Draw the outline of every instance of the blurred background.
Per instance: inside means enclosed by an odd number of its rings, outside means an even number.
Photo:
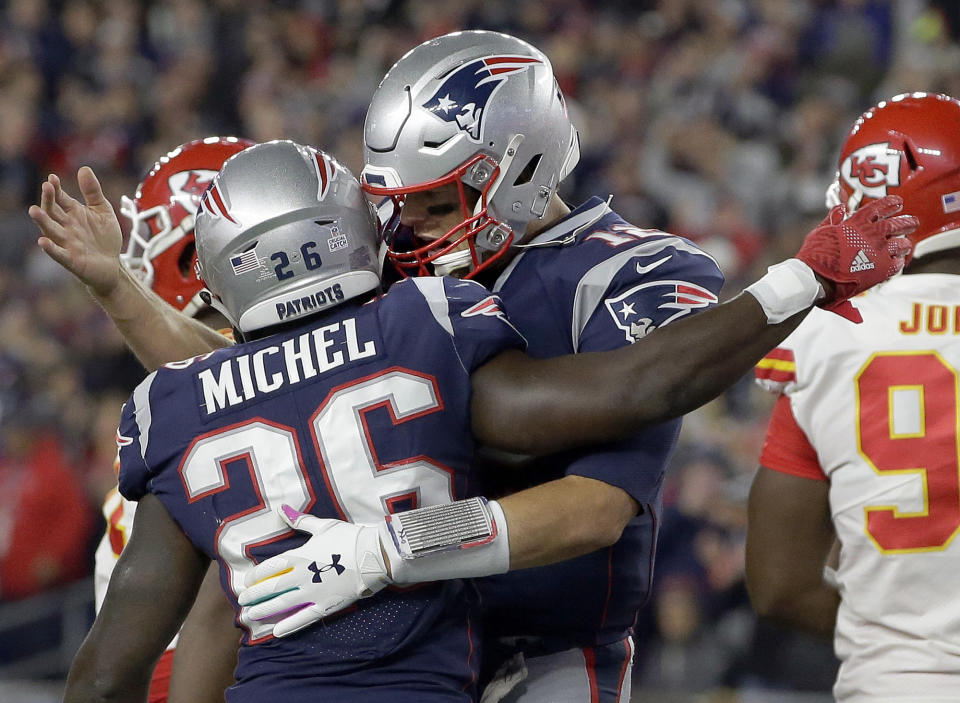
[[[59,173],[73,195],[78,166],[92,165],[116,207],[158,157],[180,143],[216,133],[262,140],[286,137],[325,148],[359,173],[363,114],[378,81],[396,59],[421,40],[464,27],[502,30],[529,40],[548,54],[582,135],[583,158],[561,191],[570,202],[614,193],[613,207],[638,226],[660,228],[694,239],[722,262],[728,298],[774,262],[791,255],[822,213],[840,142],[855,118],[872,103],[900,92],[923,90],[960,95],[960,3],[929,0],[459,0],[453,3],[405,0],[140,0],[0,0],[0,625],[0,701],[57,701],[70,659],[92,620],[92,553],[104,527],[98,506],[113,483],[114,434],[120,406],[144,373],[86,291],[43,255],[26,212],[47,173]],[[634,690],[636,701],[827,701],[836,667],[830,645],[756,622],[743,584],[745,504],[772,401],[744,378],[724,397],[688,417],[669,477],[654,593],[638,624]]]

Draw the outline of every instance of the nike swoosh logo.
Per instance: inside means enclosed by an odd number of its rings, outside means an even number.
[[[637,263],[636,268],[637,273],[642,275],[658,267],[670,259],[670,256],[666,256],[644,267],[641,263]]]

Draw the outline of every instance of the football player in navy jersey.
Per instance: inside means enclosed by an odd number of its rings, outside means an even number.
[[[528,340],[528,354],[542,358],[623,347],[670,323],[716,304],[724,279],[715,261],[687,240],[627,223],[599,197],[571,209],[556,194],[557,185],[577,164],[580,144],[546,56],[522,40],[491,32],[460,32],[431,40],[409,52],[388,72],[373,98],[366,118],[363,186],[377,201],[388,201],[394,219],[386,225],[388,256],[402,276],[451,274],[480,281],[502,297],[514,322]],[[487,661],[506,660],[521,652],[526,662],[513,661],[509,675],[526,668],[526,679],[510,694],[522,701],[629,700],[633,645],[630,630],[650,588],[664,472],[682,425],[679,417],[649,427],[618,443],[524,461],[522,472],[501,457],[485,456],[488,470],[501,463],[484,486],[489,495],[507,496],[508,523],[536,536],[536,550],[524,555],[515,543],[511,549],[511,572],[481,580]],[[284,584],[263,582],[240,600],[255,602]],[[253,612],[282,608],[298,593],[291,591],[278,604],[262,603]],[[260,566],[257,577],[290,565],[283,560]],[[309,612],[302,612],[277,630],[302,625]]]
[[[337,161],[311,148],[281,141],[253,146],[227,161],[202,200],[196,223],[197,258],[210,291],[205,297],[248,342],[160,368],[139,385],[124,408],[118,433],[121,494],[139,502],[134,529],[111,580],[100,614],[71,668],[65,700],[133,699],[146,693],[150,667],[169,640],[192,601],[210,558],[219,561],[223,588],[233,600],[255,562],[302,541],[282,521],[277,508],[369,523],[391,509],[448,503],[469,493],[474,467],[469,413],[471,372],[501,350],[524,345],[522,337],[499,310],[497,298],[477,284],[450,279],[414,280],[365,305],[380,284],[374,215],[355,178]],[[384,590],[328,625],[285,640],[272,637],[272,623],[239,616],[244,643],[228,701],[311,700],[469,701],[476,678],[476,629],[471,627],[472,602],[461,581],[446,581],[405,592]],[[332,554],[312,566],[316,579],[353,579],[379,591],[377,570]],[[476,513],[495,526],[498,512],[475,500]],[[378,546],[368,557],[383,559]]]
[[[598,197],[571,209],[556,193],[557,185],[577,164],[580,145],[546,55],[521,40],[493,32],[458,32],[431,40],[410,51],[388,72],[374,96],[366,117],[363,188],[394,215],[385,228],[388,257],[402,276],[450,274],[481,281],[502,298],[514,323],[528,340],[528,354],[540,358],[617,349],[716,303],[724,279],[714,259],[685,239],[628,223]],[[526,680],[515,687],[508,699],[542,703],[629,700],[634,621],[650,590],[665,468],[682,424],[677,418],[645,428],[620,442],[523,461],[522,472],[511,461],[484,484],[488,495],[501,495],[512,535],[524,534],[533,548],[525,552],[515,540],[511,547],[511,573],[481,579],[485,625],[485,654],[497,663],[514,658],[507,677],[516,682],[516,671],[526,668]],[[266,580],[240,598],[261,615],[306,599],[306,591],[287,591],[278,604],[256,602],[303,579],[302,565],[274,584]],[[281,557],[256,569],[255,580],[289,567],[291,560]],[[304,625],[312,610],[294,615],[278,632]],[[485,455],[488,470],[504,458]],[[519,652],[526,659],[522,668],[513,656]]]
[[[572,212],[555,195],[556,183],[576,162],[576,134],[568,121],[546,57],[520,41],[491,33],[462,33],[427,43],[446,54],[456,36],[479,41],[456,50],[466,64],[471,52],[483,54],[477,81],[507,77],[486,95],[485,110],[446,121],[435,110],[454,109],[446,93],[425,101],[449,133],[425,140],[417,153],[456,155],[461,147],[479,150],[448,176],[427,176],[416,192],[402,193],[404,181],[390,180],[390,163],[377,167],[369,152],[396,156],[376,143],[369,146],[366,190],[403,197],[399,228],[388,234],[392,260],[401,270],[492,277],[522,241],[536,249],[514,258],[496,285],[532,298],[520,313],[543,339],[530,347],[535,357],[627,346],[592,364],[593,356],[553,358],[538,371],[513,369],[498,357],[473,373],[472,428],[479,441],[508,450],[536,454],[593,441],[620,439],[642,425],[674,418],[716,396],[789,332],[813,303],[832,305],[899,270],[906,247],[897,237],[914,226],[911,217],[889,217],[900,208],[896,200],[883,200],[842,223],[839,209],[807,239],[797,258],[780,264],[741,296],[694,319],[688,312],[714,303],[720,280],[713,261],[681,239],[629,226],[598,200]],[[554,465],[574,467],[561,478],[508,496],[503,501],[506,519],[480,521],[500,530],[461,529],[465,519],[478,511],[473,502],[430,513],[411,510],[413,500],[393,500],[385,507],[398,513],[377,526],[378,540],[365,528],[299,514],[296,504],[279,514],[288,523],[315,533],[308,543],[286,554],[285,574],[255,569],[244,575],[246,584],[267,577],[246,592],[244,618],[251,622],[268,612],[273,634],[287,634],[346,606],[391,580],[400,584],[489,574],[551,563],[616,543],[625,525],[636,517],[639,550],[650,554],[662,458],[674,443],[675,426],[652,429],[648,458],[626,459],[636,447],[604,447],[616,470],[610,473],[588,456],[552,457]],[[91,171],[84,169],[77,175],[86,206],[65,195],[54,176],[42,187],[41,204],[29,211],[43,232],[39,246],[87,284],[148,366],[224,346],[185,319],[153,306],[134,281],[112,266],[113,216]],[[536,608],[522,621],[527,653],[548,654],[528,660],[532,683],[540,678],[530,663],[541,658],[570,698],[592,688],[616,696],[629,672],[629,642],[624,628],[641,593],[616,593],[610,576],[617,547],[608,552],[598,611],[596,567],[571,572],[579,581],[558,606],[549,592],[532,596],[554,615],[573,593],[584,602],[551,632],[535,633]],[[261,367],[270,353],[237,362],[233,387],[223,369],[206,381],[203,402],[221,411],[253,401],[275,382]],[[505,139],[493,136],[498,95],[514,105],[524,83],[540,102],[524,102],[543,113],[526,135],[506,119],[498,126]],[[237,252],[230,266],[278,277],[312,259],[312,251],[268,259]],[[337,293],[334,288],[284,301],[272,314],[298,317]],[[336,542],[339,563],[301,556],[325,539]],[[449,529],[447,541],[426,545],[418,536],[435,524]],[[451,235],[441,242],[428,228],[456,216]],[[872,270],[849,271],[850,261],[862,251],[876,264]],[[498,318],[500,307],[483,298],[473,316]],[[492,151],[464,141],[473,133],[488,135]],[[328,578],[337,566],[368,578]],[[556,121],[568,135],[558,157]],[[542,253],[551,264],[542,272],[530,269]],[[376,541],[386,554],[383,562],[370,561]],[[644,588],[649,575],[645,569],[631,580]],[[151,333],[155,324],[171,332],[159,339]],[[635,489],[634,471],[642,471],[644,485]],[[521,391],[532,380],[539,381],[535,393]],[[317,588],[313,601],[299,598]],[[540,313],[554,321],[543,328]]]
[[[65,701],[145,696],[152,667],[189,608],[211,559],[218,560],[223,588],[236,607],[244,633],[235,680],[226,700],[468,701],[474,696],[478,659],[471,587],[448,573],[451,567],[467,576],[506,572],[510,566],[509,523],[500,504],[480,498],[474,438],[507,451],[543,452],[547,447],[568,447],[587,438],[615,438],[624,428],[604,406],[637,395],[618,393],[622,378],[640,378],[633,353],[608,352],[596,367],[573,356],[537,361],[515,351],[526,341],[505,316],[498,297],[474,282],[449,277],[415,278],[395,284],[387,295],[370,300],[380,285],[374,216],[356,180],[337,161],[309,147],[281,141],[252,146],[227,161],[203,197],[196,223],[198,265],[209,288],[203,299],[226,316],[244,343],[166,365],[148,376],[125,404],[118,433],[121,494],[139,502],[132,538],[121,556],[97,619],[71,667]],[[276,565],[278,558],[304,568],[312,585],[329,584],[319,598],[276,611],[273,597],[269,616],[238,606],[243,586],[257,580],[257,562]],[[872,260],[894,271],[900,249],[886,247],[890,233],[912,226],[910,219],[884,220],[876,207],[863,210],[868,225],[848,229],[880,245]],[[281,639],[273,628],[304,611],[339,616]],[[320,552],[291,526],[331,538],[337,550]],[[47,227],[68,215],[46,199],[40,219]],[[829,225],[810,238],[815,248],[837,235]],[[585,418],[576,402],[594,389],[602,400],[584,398]],[[383,589],[390,584],[426,583],[413,589]],[[290,569],[261,581],[273,586]],[[308,564],[296,554],[311,550]]]

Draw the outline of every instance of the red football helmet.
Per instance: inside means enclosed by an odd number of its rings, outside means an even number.
[[[960,101],[945,95],[918,92],[900,95],[879,103],[865,112],[853,125],[841,149],[837,178],[826,194],[828,207],[843,202],[851,212],[862,203],[891,194],[902,196],[904,202],[904,213],[916,216],[920,223],[916,231],[908,236],[914,243],[913,256],[920,257],[928,253],[960,245]]]
[[[195,275],[196,251],[194,233],[194,220],[200,198],[223,164],[229,157],[253,145],[252,141],[231,137],[209,137],[178,146],[157,161],[137,188],[134,199],[122,196],[120,212],[132,222],[128,245],[121,255],[122,262],[165,301],[192,317],[205,306],[198,295],[204,284]]]

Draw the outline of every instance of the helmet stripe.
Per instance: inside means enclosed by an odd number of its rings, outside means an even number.
[[[324,154],[316,151],[315,156],[319,184],[318,195],[318,200],[323,200],[326,194],[330,180],[335,172],[335,167],[333,163],[329,161]]]
[[[222,216],[234,224],[238,224],[234,218],[229,213],[223,201],[217,185],[215,184],[210,187],[209,193],[215,201],[217,208],[219,212],[215,214]]]

